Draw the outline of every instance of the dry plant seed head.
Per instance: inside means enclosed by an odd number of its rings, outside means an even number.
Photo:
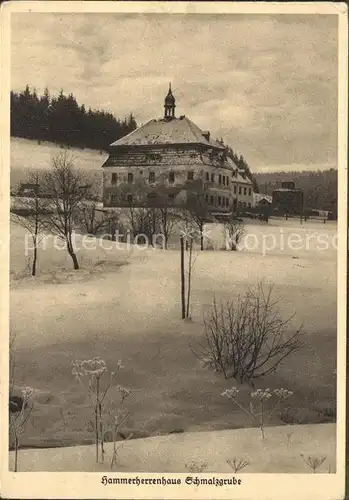
[[[204,471],[207,467],[208,464],[206,463],[192,461],[184,465],[189,472],[194,473],[200,473]]]
[[[281,389],[276,389],[273,391],[274,393],[279,399],[284,400],[292,396],[293,394],[293,392],[283,388],[279,388]]]
[[[251,397],[258,400],[262,402],[265,401],[269,400],[272,396],[272,393],[271,393],[269,388],[268,388],[264,390],[260,389],[258,389],[250,394]]]
[[[29,401],[33,396],[34,392],[34,390],[30,387],[24,387],[26,388],[22,389],[22,393],[24,401],[25,402]]]
[[[237,390],[237,387],[232,387],[231,389],[227,389],[222,392],[221,395],[221,396],[226,397],[230,399],[235,399],[239,393],[240,392],[238,388]]]
[[[128,389],[122,386],[118,385],[117,388],[117,389],[121,394],[123,400],[127,398],[131,393],[132,392]]]
[[[123,365],[121,360],[118,360],[117,365],[117,369],[120,370],[124,368],[124,365]]]

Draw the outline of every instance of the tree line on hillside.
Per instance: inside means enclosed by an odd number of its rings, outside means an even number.
[[[51,96],[49,91],[46,87],[43,95],[39,96],[35,89],[31,90],[27,84],[24,90],[18,93],[11,91],[11,136],[46,141],[83,148],[87,147],[92,149],[107,150],[109,144],[131,132],[138,126],[132,113],[126,118],[122,120],[107,112],[98,110],[86,109],[84,105],[79,105],[72,92],[67,96],[61,91],[58,96]]]
[[[281,187],[282,182],[292,181],[295,182],[295,187],[302,190],[304,194],[304,208],[326,210],[337,213],[337,197],[338,175],[337,169],[332,169],[322,171],[298,171],[266,173],[259,173],[255,175],[260,187],[260,191],[265,194],[272,195],[273,190]]]

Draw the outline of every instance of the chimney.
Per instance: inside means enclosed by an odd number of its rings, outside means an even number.
[[[208,131],[204,131],[206,132],[202,132],[204,133],[202,134],[209,143],[210,137],[210,132]]]

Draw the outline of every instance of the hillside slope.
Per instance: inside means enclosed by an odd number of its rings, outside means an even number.
[[[53,156],[63,150],[56,144],[45,142],[41,142],[25,139],[11,137],[11,155],[10,159],[11,171],[11,187],[25,180],[26,174],[30,169],[44,169],[49,167]],[[69,148],[69,152],[73,155],[75,166],[87,172],[98,173],[102,174],[101,166],[108,157],[107,153],[89,149]]]

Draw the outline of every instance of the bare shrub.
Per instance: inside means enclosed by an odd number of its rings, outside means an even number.
[[[224,224],[224,229],[226,245],[226,248],[233,251],[237,251],[241,242],[243,238],[246,234],[246,230],[245,225],[242,219],[240,219],[235,216],[231,216]]]
[[[118,214],[114,211],[104,211],[100,209],[98,203],[94,200],[85,199],[81,201],[79,205],[75,220],[86,233],[92,235],[96,235],[102,231],[107,230],[114,226],[118,223]]]
[[[263,283],[259,282],[256,286],[251,288],[244,294],[238,296],[236,300],[224,302],[218,302],[214,298],[212,307],[208,311],[204,320],[205,327],[204,342],[192,351],[209,367],[213,368],[217,372],[222,373],[226,379],[234,378],[241,382],[249,382],[252,386],[254,380],[276,371],[279,365],[284,359],[298,351],[302,346],[302,327],[300,327],[292,334],[286,335],[294,316],[282,319],[280,314],[279,301],[272,298],[273,286],[269,285],[266,290]]]

